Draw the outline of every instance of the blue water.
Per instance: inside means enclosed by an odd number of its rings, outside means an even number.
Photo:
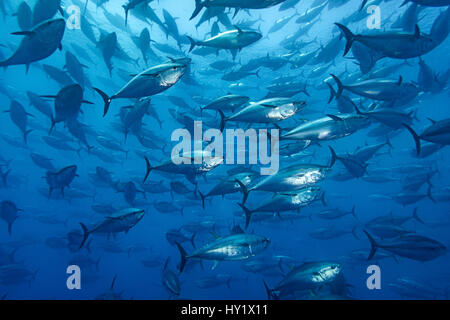
[[[187,224],[206,221],[215,223],[215,227],[196,234],[195,243],[198,248],[214,239],[213,233],[226,237],[235,224],[244,227],[243,214],[237,203],[241,201],[241,193],[207,199],[205,211],[197,194],[193,204],[182,211],[159,213],[152,203],[166,201],[181,207],[185,196],[175,193],[138,193],[132,205],[115,188],[95,185],[91,177],[100,166],[111,173],[114,181],[126,182],[133,181],[139,191],[145,172],[144,152],[150,157],[153,166],[170,158],[172,131],[185,126],[174,120],[168,109],[177,109],[186,116],[190,112],[174,105],[166,96],[180,97],[191,109],[191,118],[200,121],[198,96],[209,102],[230,92],[249,96],[253,102],[261,100],[267,93],[266,87],[278,76],[294,76],[298,82],[306,82],[310,97],[300,93],[294,98],[308,102],[305,112],[297,115],[298,119],[310,120],[338,112],[335,102],[328,104],[329,88],[320,85],[329,73],[350,75],[360,70],[352,60],[342,57],[344,41],[327,69],[318,77],[309,76],[312,69],[322,65],[292,68],[289,62],[276,71],[260,67],[260,78],[250,76],[238,81],[254,88],[235,92],[228,86],[233,83],[221,80],[224,73],[231,70],[217,71],[208,65],[218,60],[233,61],[230,52],[225,50],[205,56],[188,53],[189,43],[184,37],[181,51],[192,60],[190,75],[199,83],[193,86],[181,81],[171,88],[153,97],[151,104],[162,122],[162,129],[153,117],[146,115],[143,119],[144,127],[160,139],[153,148],[145,148],[132,133],[126,140],[114,124],[121,121],[118,115],[120,107],[132,105],[134,100],[114,100],[107,116],[103,117],[103,102],[90,86],[85,87],[84,99],[95,103],[83,105],[78,120],[88,127],[87,138],[89,145],[102,150],[114,163],[103,161],[86,150],[62,123],[57,124],[52,136],[62,136],[75,149],[82,148],[80,153],[52,148],[42,140],[47,134],[52,121],[30,105],[26,92],[30,91],[40,95],[56,95],[63,86],[49,77],[42,69],[43,63],[63,70],[66,50],[73,52],[84,65],[85,76],[94,85],[111,95],[124,85],[129,77],[146,69],[140,52],[131,39],[147,26],[153,41],[178,49],[173,37],[166,37],[155,23],[143,23],[130,13],[127,29],[124,25],[123,0],[110,0],[97,9],[94,0],[88,2],[89,21],[98,40],[101,30],[117,33],[118,43],[131,59],[112,58],[113,67],[111,79],[98,47],[86,38],[82,31],[66,29],[61,49],[42,61],[32,63],[27,75],[24,66],[12,66],[0,71],[0,110],[9,110],[11,98],[19,102],[32,116],[28,116],[28,128],[33,129],[24,145],[22,133],[7,113],[0,114],[0,162],[2,170],[10,169],[6,186],[0,182],[0,200],[12,201],[21,210],[9,236],[6,223],[0,220],[0,297],[7,293],[6,299],[92,299],[107,291],[116,275],[113,291],[125,299],[166,299],[175,297],[162,285],[164,262],[170,257],[168,268],[178,274],[179,251],[166,240],[166,232]],[[389,286],[400,278],[412,279],[437,293],[428,297],[446,299],[450,274],[448,253],[427,263],[404,258],[349,262],[344,258],[357,249],[370,250],[370,243],[362,232],[365,222],[382,215],[410,216],[415,207],[425,224],[410,220],[403,227],[407,230],[435,239],[448,247],[450,222],[448,199],[434,202],[428,197],[406,206],[376,195],[394,196],[403,191],[403,185],[415,172],[400,174],[398,167],[410,165],[426,166],[437,172],[431,179],[432,193],[448,192],[450,150],[446,146],[426,159],[414,158],[415,143],[406,129],[390,136],[392,150],[382,149],[368,162],[367,176],[381,168],[387,169],[383,175],[400,178],[397,182],[370,183],[361,178],[338,181],[332,177],[347,171],[338,161],[322,184],[328,207],[350,211],[354,205],[359,221],[349,215],[336,220],[321,220],[314,215],[325,209],[319,201],[301,210],[302,219],[280,219],[276,216],[264,222],[252,221],[247,231],[270,238],[270,247],[258,257],[288,256],[288,260],[278,275],[268,276],[244,271],[240,261],[223,262],[213,271],[211,261],[195,264],[178,275],[181,285],[180,299],[267,299],[263,279],[273,288],[293,266],[310,261],[345,261],[343,271],[348,288],[346,296],[357,299],[398,299],[403,297]],[[241,11],[233,19],[233,9],[227,15],[232,22],[262,19],[251,26],[262,33],[264,38],[239,52],[234,62],[237,68],[255,58],[293,54],[292,61],[301,53],[317,52],[339,33],[334,23],[358,10],[361,1],[351,0],[336,8],[325,7],[309,32],[298,39],[310,43],[291,51],[282,47],[279,42],[302,27],[293,19],[278,32],[267,34],[277,19],[308,11],[314,1],[305,0],[285,11],[279,11],[279,6],[259,10]],[[94,204],[109,204],[118,209],[133,207],[145,209],[145,217],[127,233],[110,236],[91,235],[88,240],[90,249],[68,248],[67,234],[75,231],[81,234],[80,221],[89,226],[104,220],[105,215],[91,209]],[[195,27],[202,14],[189,21],[195,1],[161,0],[149,3],[163,22],[163,8],[176,18],[179,33],[199,40],[206,39],[216,18]],[[306,150],[314,150],[313,157],[301,157],[293,162],[281,162],[281,168],[296,162],[326,164],[330,158],[328,145],[333,146],[341,156],[365,145],[385,142],[385,138],[369,136],[370,126],[344,138],[323,142]],[[447,87],[438,93],[422,93],[404,109],[417,111],[412,127],[419,132],[431,124],[427,119],[441,120],[448,117],[449,92]],[[31,152],[50,158],[56,170],[77,164],[77,176],[67,189],[64,199],[47,198],[46,170],[37,166],[30,157]],[[19,45],[22,36],[9,34],[19,30],[15,13],[21,1],[3,0],[7,14],[0,18],[0,38],[2,59],[10,56]],[[422,57],[432,69],[441,75],[448,70],[450,60],[448,39]],[[81,290],[69,290],[66,285],[68,265],[81,255],[95,262],[81,268]],[[381,32],[389,31],[392,23],[408,6],[398,8],[401,1],[381,3]],[[199,191],[206,193],[233,167],[223,165],[208,173],[207,178],[197,177]],[[395,80],[401,75],[404,82],[418,81],[418,58],[412,58],[399,70],[385,78]],[[422,9],[419,15],[421,32],[428,33],[434,20],[446,7]],[[168,189],[170,181],[182,181],[191,191],[195,187],[181,175],[168,175],[152,170],[148,182],[160,182]],[[200,279],[219,274],[231,276],[230,288],[223,284],[205,289],[197,287]],[[372,264],[380,265],[381,290],[368,290],[366,268]],[[349,230],[344,236],[326,240],[316,240],[308,234],[320,228]],[[119,143],[127,154],[100,146],[96,138],[99,134]],[[31,274],[17,275],[10,284],[4,268],[12,264],[25,268]],[[271,197],[271,193],[255,192],[249,196],[249,208]],[[149,67],[165,62],[170,54],[159,51],[151,44],[158,58],[149,56]],[[347,24],[352,31],[368,32],[365,19]],[[123,26],[115,26],[103,15],[104,9],[116,16]],[[376,68],[404,61],[386,58],[377,62]],[[83,48],[91,61],[72,50],[74,43]],[[142,260],[157,260],[154,268],[144,267]],[[426,194],[429,186],[425,182],[417,192]],[[189,253],[193,250],[189,241],[182,244]],[[420,288],[408,298],[420,298]],[[350,232],[356,225],[358,240]],[[70,190],[82,193],[81,197],[71,195]],[[318,295],[309,293],[301,297],[305,299]],[[364,100],[362,105],[369,106],[370,100]],[[33,8],[35,1],[25,1]],[[64,0],[65,9],[72,3]],[[221,32],[228,29],[219,24]],[[237,126],[230,122],[227,127]]]

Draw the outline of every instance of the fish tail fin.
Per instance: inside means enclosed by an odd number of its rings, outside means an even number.
[[[231,286],[232,277],[231,277],[227,279],[226,284],[227,288],[231,290],[232,289]]]
[[[195,18],[200,12],[203,9],[204,5],[201,0],[195,0],[195,9],[192,15],[189,20],[191,20]]]
[[[386,145],[388,145],[392,150],[393,146],[394,145],[392,145],[390,140],[387,136],[386,141]]]
[[[31,281],[35,281],[37,275],[39,271],[39,269],[35,270],[37,271],[34,271],[31,277]]]
[[[310,95],[308,91],[307,90],[307,83],[305,82],[304,86],[301,92],[303,92],[306,96],[310,97]]]
[[[247,208],[244,204],[239,203],[237,204],[241,207],[245,214],[246,220],[245,225],[245,229],[247,229],[251,219],[252,211]]]
[[[359,11],[362,11],[367,3],[368,0],[363,0],[361,5]]]
[[[82,223],[79,224],[81,225],[83,232],[83,238],[79,248],[80,250],[83,247],[90,233],[89,232],[86,226]]]
[[[421,145],[420,138],[417,134],[409,125],[405,124],[402,125],[412,134],[410,135],[412,135],[416,145],[417,155],[420,155],[421,151]]]
[[[192,238],[191,236],[190,241],[194,249],[196,248],[195,241],[194,243],[195,237],[197,234],[195,231],[192,235]]]
[[[12,263],[16,263],[15,257],[16,251],[17,253],[17,248],[13,250],[8,256],[9,261]]]
[[[350,212],[355,219],[358,220],[359,220],[359,219],[356,213],[356,207],[357,206],[353,205],[351,212]]]
[[[344,56],[347,54],[351,47],[355,39],[355,35],[345,26],[341,24],[337,23],[335,23],[340,29],[342,33],[346,39],[346,43],[344,52]]]
[[[86,247],[85,247],[89,254],[91,253],[91,247],[90,247],[92,242],[92,238],[87,244]],[[96,270],[98,271],[98,266],[96,266]],[[99,259],[100,261],[100,258]]]
[[[14,222],[13,220],[12,222],[8,223],[8,233],[10,237],[12,234],[12,226]]]
[[[24,143],[27,144],[27,140],[28,136],[33,130],[31,129],[29,130],[27,130],[24,134]]]
[[[358,225],[355,225],[352,229],[352,231],[351,231],[354,238],[358,240],[360,240],[360,239],[357,233]]]
[[[7,187],[7,178],[11,170],[8,169],[7,171],[3,173],[2,171],[1,176],[4,187]]]
[[[96,271],[99,271],[99,265],[101,258],[100,256],[97,261],[96,260],[95,265]]]
[[[331,101],[336,97],[336,92],[333,87],[332,85],[327,82],[327,84],[330,90],[330,97],[328,101],[328,104],[332,102]]]
[[[272,298],[272,290],[270,289],[264,279],[263,282],[268,298],[268,300],[271,300]]]
[[[54,128],[56,124],[56,122],[53,116],[53,113],[51,116],[51,126],[49,130],[49,135],[50,135]]]
[[[125,14],[125,26],[127,26],[128,20],[128,16],[129,8],[125,5],[121,6],[124,8]]]
[[[424,224],[426,223],[419,217],[417,211],[418,213],[418,208],[416,207],[413,212],[412,218],[419,222],[419,223]]]
[[[197,41],[196,41],[192,38],[188,36],[185,36],[189,39],[190,43],[190,47],[188,52],[190,52],[194,49],[197,44]]]
[[[153,169],[147,157],[145,157],[146,165],[146,172],[143,182],[144,184],[148,178],[149,175],[152,169]]]
[[[355,103],[353,103],[353,106],[355,110],[356,114],[360,115],[364,115],[363,111],[362,113],[361,111]]]
[[[332,168],[333,167],[335,163],[338,158],[336,154],[334,149],[330,146],[329,147],[329,148],[331,152],[331,161],[329,167],[330,168]]]
[[[335,95],[335,98],[339,98],[341,95],[343,91],[344,87],[342,83],[338,77],[333,74],[329,74],[332,76],[336,83],[338,87],[338,89]]]
[[[399,6],[402,7],[407,4],[410,0],[404,0],[402,4]],[[368,0],[364,0],[366,1]]]
[[[369,240],[371,245],[371,249],[370,253],[368,257],[368,260],[371,260],[375,254],[379,246],[378,245],[372,236],[365,230],[362,231],[365,233]]]
[[[202,208],[205,209],[205,202],[206,196],[204,194],[199,191],[198,192],[201,198],[202,202]]]
[[[219,113],[221,118],[220,125],[220,130],[222,133],[225,127],[226,120],[227,120],[223,112],[221,111],[223,110],[218,110]]]
[[[274,293],[272,289],[271,290],[265,281],[264,279],[263,282],[268,298],[268,300],[278,300],[278,296]]]
[[[436,200],[434,199],[431,190],[432,192],[432,186],[430,183],[427,191],[427,195],[432,202],[435,203],[436,203]]]
[[[325,198],[325,192],[322,192],[321,197],[320,199],[322,203],[324,206],[328,206]]]
[[[117,273],[113,278],[113,279],[110,286],[110,290],[113,290],[114,288],[117,277]]]
[[[97,88],[94,87],[93,89],[101,96],[104,102],[104,112],[103,116],[105,117],[109,109],[111,102],[111,98],[105,93],[101,90]]]
[[[181,272],[183,271],[187,261],[187,254],[186,252],[181,245],[177,242],[175,242],[176,245],[180,253],[181,260],[180,262],[179,273],[183,273]]]
[[[241,180],[235,179],[236,183],[237,182],[241,189],[241,191],[243,194],[242,206],[243,205],[244,205],[248,197],[250,190],[248,190],[247,186],[240,181]]]

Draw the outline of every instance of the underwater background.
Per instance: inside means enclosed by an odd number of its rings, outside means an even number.
[[[402,1],[368,1],[380,8],[380,30],[370,30],[366,24],[371,15],[361,8],[361,1],[291,0],[263,9],[240,9],[235,16],[235,8],[206,9],[190,21],[195,0],[145,1],[129,11],[126,26],[123,1],[26,1],[0,0],[0,61],[7,60],[29,34],[12,35],[12,32],[33,30],[34,7],[60,20],[63,11],[65,21],[72,15],[66,11],[72,4],[80,8],[81,29],[66,27],[61,48],[42,60],[30,63],[28,73],[25,65],[12,65],[0,70],[0,297],[5,299],[267,299],[266,282],[273,299],[277,286],[295,267],[315,260],[337,263],[342,267],[340,283],[301,287],[285,299],[352,298],[352,299],[447,299],[450,261],[445,252],[428,261],[380,248],[376,254],[384,254],[367,261],[372,246],[363,230],[370,230],[368,222],[380,216],[406,217],[396,226],[393,220],[384,224],[391,234],[377,241],[418,234],[437,241],[447,248],[450,243],[449,133],[443,133],[442,146],[425,156],[418,157],[412,135],[401,125],[384,126],[369,116],[371,124],[332,140],[317,140],[303,150],[280,155],[280,169],[299,164],[328,165],[331,145],[340,158],[353,153],[359,148],[383,143],[370,159],[358,164],[366,169],[356,178],[339,158],[325,178],[317,183],[325,195],[296,211],[254,213],[246,229],[242,193],[234,179],[235,193],[207,197],[202,209],[202,195],[233,174],[228,171],[258,173],[261,165],[222,165],[194,177],[153,169],[144,184],[146,156],[153,167],[170,159],[172,148],[177,142],[171,141],[172,132],[179,128],[192,128],[193,122],[202,120],[205,127],[220,128],[220,113],[202,108],[218,98],[230,94],[246,96],[252,103],[269,97],[291,98],[307,105],[291,118],[277,123],[283,130],[329,115],[356,114],[355,110],[340,110],[335,99],[329,103],[330,91],[325,81],[336,89],[339,87],[329,74],[335,74],[345,84],[376,78],[372,73],[384,71],[380,78],[392,80],[393,87],[401,75],[401,83],[410,83],[419,88],[416,96],[397,107],[393,99],[388,107],[404,112],[401,116],[420,134],[435,121],[448,118],[449,41],[446,38],[450,22],[448,5],[422,6],[412,2],[400,7]],[[445,26],[436,31],[442,39],[434,49],[420,56],[434,76],[424,81],[436,81],[436,90],[423,87],[419,58],[395,59],[386,56],[363,72],[351,51],[344,57],[345,38],[334,23],[342,23],[356,34],[403,32],[414,35],[416,23],[428,35],[439,16]],[[151,97],[149,108],[126,130],[125,113],[133,109],[137,99],[115,99],[104,118],[104,102],[94,87],[113,95],[137,74],[153,66],[188,58],[180,64],[188,69],[178,82]],[[213,262],[203,259],[191,259],[180,273],[180,253],[176,241],[189,253],[216,239],[233,233],[259,234],[271,241],[266,249],[240,261],[222,261],[212,270]],[[80,249],[80,242],[84,236],[80,221],[90,229],[124,208],[145,209],[145,215],[129,231],[98,235],[93,231]],[[83,103],[74,125],[60,120],[51,131],[55,98],[60,90],[77,82],[83,88]],[[219,32],[240,29],[261,33],[261,39],[233,53],[226,49],[210,48],[199,43]],[[61,169],[76,165],[76,176],[61,191],[56,187],[49,193],[49,174],[57,174]],[[68,265],[77,265],[81,270],[81,290],[68,290]],[[379,265],[382,289],[368,290],[368,265]],[[275,128],[271,123],[227,121],[226,128]],[[254,208],[272,196],[273,192],[251,192],[245,206]],[[369,112],[373,99],[343,91],[360,109]],[[342,217],[324,219],[318,215],[325,211],[342,213]],[[224,81],[223,76],[244,66],[240,73]],[[296,19],[320,6],[305,22]],[[211,10],[211,19],[204,19],[205,10]],[[191,43],[186,34],[197,43],[190,53]],[[145,27],[151,37],[147,39],[141,33]],[[115,32],[117,42],[111,41],[108,36]],[[24,107],[13,112],[12,103]],[[76,58],[68,63],[67,51]],[[256,261],[253,269],[245,263]]]

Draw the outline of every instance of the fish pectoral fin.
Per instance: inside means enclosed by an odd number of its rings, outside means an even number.
[[[213,266],[212,266],[211,270],[215,270],[219,264],[219,261],[218,260],[214,260]]]
[[[31,36],[35,34],[35,32],[31,31],[20,31],[11,33],[12,35],[16,35]]]
[[[274,105],[265,104],[261,104],[261,106],[269,108],[278,108],[278,106]]]
[[[154,77],[155,78],[159,76],[161,74],[157,73],[152,73],[154,74],[142,74],[142,76],[150,77]]]
[[[329,114],[327,114],[328,117],[335,121],[343,121],[343,119],[335,115]]]

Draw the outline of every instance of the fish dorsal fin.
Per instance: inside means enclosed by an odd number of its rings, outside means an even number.
[[[436,124],[437,121],[430,118],[427,118],[433,125]]]
[[[242,228],[238,225],[234,226],[232,230],[232,234],[244,234],[244,232]]]
[[[329,114],[327,114],[328,117],[335,121],[343,121],[343,119],[335,115]]]
[[[235,27],[239,34],[242,34],[243,32],[241,28],[235,25],[234,27]]]
[[[216,239],[219,239],[221,237],[219,236],[213,231],[212,231],[210,232],[212,236]]]

